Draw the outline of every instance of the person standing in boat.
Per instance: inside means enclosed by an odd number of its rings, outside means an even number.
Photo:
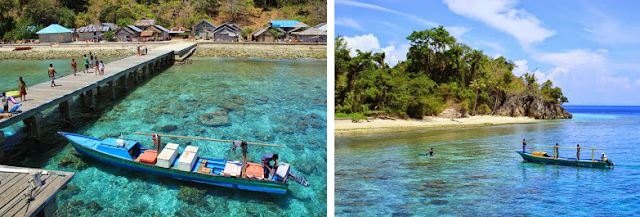
[[[526,141],[524,138],[522,142],[523,144],[523,153],[526,153],[526,144],[527,146]]]
[[[580,159],[580,147],[578,143],[577,146],[577,154],[576,152],[577,157],[577,161],[581,160]]]
[[[559,158],[559,147],[557,142],[554,148],[554,158]]]
[[[433,156],[434,152],[432,147],[429,153],[430,156]]]
[[[270,173],[278,164],[278,154],[266,154],[262,156],[261,160],[263,165],[264,171],[264,178],[267,179],[268,179]],[[272,166],[270,164],[270,162],[273,161],[276,163]]]
[[[606,162],[607,158],[608,157],[604,154],[606,153],[602,153],[601,160],[604,162]]]

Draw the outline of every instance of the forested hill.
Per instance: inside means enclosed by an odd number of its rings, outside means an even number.
[[[0,0],[0,38],[7,40],[20,40],[31,36],[27,33],[33,31],[33,25],[37,29],[56,23],[68,28],[76,28],[86,26],[90,24],[115,23],[120,26],[131,25],[134,21],[145,17],[155,19],[157,24],[167,28],[178,26],[189,28],[203,20],[207,20],[217,25],[224,23],[236,23],[250,33],[254,30],[265,27],[272,20],[297,20],[312,26],[326,22],[327,0],[321,0]]]
[[[534,74],[529,72],[517,78],[511,73],[516,64],[502,57],[492,58],[464,44],[459,43],[441,26],[423,31],[415,31],[407,38],[411,44],[406,60],[392,67],[384,63],[385,53],[358,52],[354,58],[349,55],[350,50],[342,37],[335,39],[335,93],[336,105],[335,110],[338,117],[345,114],[369,115],[376,111],[384,111],[395,115],[421,118],[425,115],[451,117],[465,117],[469,115],[488,114],[507,116],[527,116],[542,119],[557,119],[572,118],[560,105],[568,101],[559,87],[554,87],[550,80],[538,85]]]

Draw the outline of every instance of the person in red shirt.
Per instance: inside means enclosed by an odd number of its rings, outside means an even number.
[[[72,59],[72,63],[71,64],[74,76],[76,76],[77,68],[77,62],[76,64],[75,59]]]

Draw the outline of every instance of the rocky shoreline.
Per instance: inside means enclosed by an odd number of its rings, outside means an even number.
[[[224,44],[200,43],[193,56],[198,57],[237,58],[283,59],[327,59],[327,44],[309,45],[297,45],[285,44],[281,45],[267,44]],[[25,50],[15,51],[13,47],[2,47],[0,50],[0,60],[9,59],[20,59],[24,60],[31,59],[54,59],[77,58],[81,57],[89,52],[91,52],[101,57],[125,57],[135,55],[137,51],[136,44],[127,45],[113,44],[111,45],[87,46],[63,46],[59,47],[53,46],[33,46],[31,50]],[[142,44],[152,50],[152,49],[166,44]]]

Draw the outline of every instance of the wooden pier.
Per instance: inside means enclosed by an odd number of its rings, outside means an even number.
[[[16,167],[0,165],[0,216],[51,216],[57,209],[56,196],[59,191],[66,188],[66,185],[72,180],[74,173],[70,172],[50,171],[37,169]],[[31,171],[35,171],[41,174],[40,178],[42,185],[37,186],[29,173]]]
[[[176,59],[183,59],[193,53],[197,47],[197,43],[173,43],[149,51],[146,55],[128,57],[105,64],[104,74],[100,75],[95,72],[95,68],[89,70],[92,73],[83,73],[84,65],[81,57],[77,57],[78,69],[77,76],[71,74],[55,79],[55,83],[60,86],[51,87],[49,81],[35,85],[29,87],[28,93],[26,99],[18,110],[23,112],[16,114],[9,118],[0,119],[0,130],[22,120],[36,139],[40,138],[42,117],[42,111],[58,105],[62,115],[67,121],[71,120],[70,104],[74,97],[78,97],[85,102],[91,108],[95,107],[95,98],[98,88],[103,91],[101,86],[105,86],[112,99],[116,97],[115,85],[118,84],[123,88],[128,89],[127,85],[132,78],[135,84],[140,79],[157,72],[164,68],[170,67]],[[2,144],[4,139],[4,132],[0,131],[0,163],[3,158]],[[69,66],[55,66],[59,70]],[[14,106],[10,102],[10,108]]]

